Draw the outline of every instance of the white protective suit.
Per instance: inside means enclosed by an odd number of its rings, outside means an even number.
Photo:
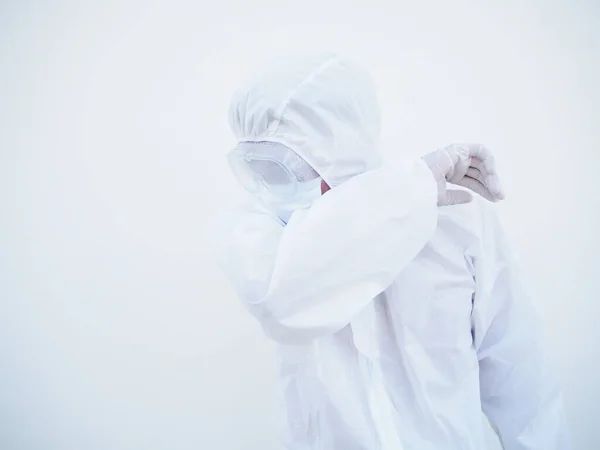
[[[568,449],[559,389],[544,360],[536,316],[518,278],[518,271],[497,219],[483,199],[463,206],[436,207],[437,186],[428,167],[421,161],[413,164],[381,164],[378,154],[379,112],[374,89],[367,72],[332,54],[296,56],[270,65],[234,95],[229,120],[238,141],[277,141],[293,149],[315,169],[332,188],[308,209],[295,212],[286,227],[277,217],[257,203],[249,206],[231,225],[221,251],[221,263],[246,307],[260,323],[268,336],[278,343],[285,448],[292,450],[397,450],[484,449],[482,410],[494,425],[506,449]]]

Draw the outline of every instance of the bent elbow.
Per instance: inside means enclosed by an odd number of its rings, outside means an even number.
[[[333,334],[340,330],[344,326],[335,327],[324,325],[314,325],[298,326],[281,321],[262,322],[264,332],[269,338],[281,344],[288,345],[295,345],[304,344],[313,340]]]
[[[347,324],[342,321],[334,320],[327,321],[317,317],[297,316],[291,317],[287,316],[283,317],[276,314],[274,310],[268,306],[267,302],[253,304],[251,308],[252,315],[257,319],[268,338],[278,343],[286,345],[292,345],[303,344],[319,338],[333,334],[340,330]]]

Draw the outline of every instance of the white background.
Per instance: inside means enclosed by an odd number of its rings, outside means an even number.
[[[595,449],[600,441],[599,301],[595,285],[600,276],[597,234],[600,191],[598,187],[600,92],[600,6],[594,1],[421,2],[320,0],[298,1],[148,1],[0,1],[0,449],[5,450],[95,450],[278,449],[270,418],[273,402],[272,350],[240,305],[209,255],[210,224],[215,212],[239,192],[223,157],[233,143],[227,124],[227,102],[240,80],[264,59],[291,49],[330,49],[351,56],[370,69],[377,82],[382,103],[387,151],[420,154],[452,141],[482,141],[496,153],[509,198],[498,208],[520,253],[535,299],[547,325],[549,345],[563,376],[566,406],[576,450]]]

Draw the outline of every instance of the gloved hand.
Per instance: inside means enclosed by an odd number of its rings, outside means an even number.
[[[422,158],[429,167],[438,183],[438,206],[462,204],[472,201],[472,194],[466,191],[447,189],[447,182],[465,187],[480,195],[490,201],[495,202],[504,199],[504,192],[496,172],[495,161],[493,156],[489,150],[480,144],[451,144],[427,155]]]

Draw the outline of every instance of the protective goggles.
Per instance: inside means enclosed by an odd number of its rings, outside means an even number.
[[[320,178],[318,174],[313,168],[294,152],[282,144],[267,141],[253,142],[239,142],[239,144],[228,155],[228,161],[233,172],[240,184],[250,193],[257,193],[262,186],[276,195],[284,197],[293,197],[299,189],[299,184]]]

